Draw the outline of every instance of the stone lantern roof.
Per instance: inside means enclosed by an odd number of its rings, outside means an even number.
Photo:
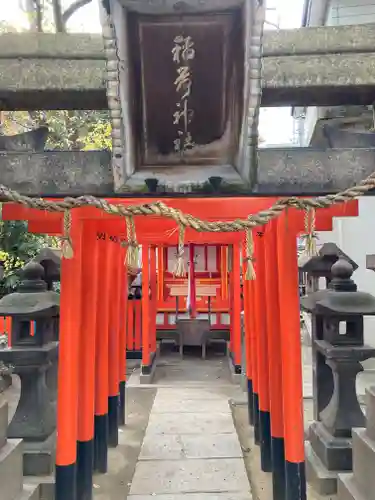
[[[351,278],[354,271],[352,264],[343,258],[339,258],[339,260],[332,266],[331,270],[332,280],[327,289],[318,291],[301,298],[301,307],[308,312],[313,312],[318,314],[331,315],[343,314],[344,315],[375,315],[375,298],[369,293],[357,291],[357,286]]]
[[[47,283],[43,280],[44,274],[44,268],[38,262],[29,262],[21,272],[21,280],[16,292],[5,296],[0,301],[0,316],[23,317],[30,317],[30,319],[58,314],[59,308],[59,294],[55,292],[47,290]]]
[[[358,264],[354,261],[338,247],[335,243],[330,242],[324,244],[319,250],[318,255],[309,257],[301,255],[298,261],[298,266],[300,271],[308,273],[312,275],[325,277],[324,276],[330,277],[332,265],[340,258],[350,263],[354,271],[358,269]]]

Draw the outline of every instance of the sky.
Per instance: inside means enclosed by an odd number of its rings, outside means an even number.
[[[265,141],[264,146],[271,145],[285,144],[291,142],[293,134],[293,121],[290,108],[262,108],[261,112],[259,132],[261,136]],[[303,4],[303,0],[267,0],[267,20],[272,23],[279,25],[280,29],[298,28],[301,24]],[[92,0],[92,3],[82,8],[72,17],[69,25],[69,29],[74,32],[86,32],[95,33],[101,31],[99,17],[98,4],[99,0]],[[21,0],[0,0],[0,20],[5,21],[15,26],[27,27],[27,18],[23,16],[19,8],[19,4]],[[71,0],[63,0],[63,4],[69,5]],[[266,29],[276,29],[271,26],[266,25]]]

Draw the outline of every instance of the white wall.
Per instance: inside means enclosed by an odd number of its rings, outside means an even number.
[[[319,232],[319,237],[318,244],[320,245],[326,242],[334,242],[348,255],[357,263],[359,267],[352,276],[357,285],[359,291],[364,291],[375,295],[375,272],[366,269],[366,255],[375,253],[375,236],[374,225],[375,203],[375,197],[365,197],[359,199],[359,216],[350,218],[338,218],[334,219],[333,232]],[[375,317],[367,317],[365,320],[365,342],[371,346],[375,346]],[[375,368],[375,361],[367,362],[367,367]]]
[[[348,25],[374,23],[375,21],[375,0],[331,0],[328,7],[325,21],[323,24],[327,26]],[[310,107],[306,111],[306,116],[303,127],[303,131],[300,135],[300,146],[305,147],[309,145],[316,123],[322,116],[322,108]],[[316,2],[319,0],[312,0]]]
[[[329,26],[363,24],[375,22],[375,0],[331,0],[327,14],[326,25]]]

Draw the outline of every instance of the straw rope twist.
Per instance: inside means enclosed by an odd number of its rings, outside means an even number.
[[[303,210],[311,208],[317,209],[322,208],[327,208],[337,203],[344,203],[363,195],[375,187],[375,172],[358,185],[338,193],[312,198],[302,198],[292,197],[279,199],[268,209],[250,215],[245,219],[237,219],[233,221],[209,221],[192,216],[174,208],[168,206],[161,201],[138,205],[114,205],[103,199],[90,196],[83,196],[75,198],[68,197],[60,201],[51,201],[40,198],[32,198],[23,195],[0,184],[0,197],[1,201],[18,203],[26,207],[52,212],[65,212],[77,208],[89,206],[99,209],[109,214],[122,217],[145,216],[157,216],[172,219],[180,226],[188,227],[199,232],[239,232],[266,224],[274,218],[279,216],[287,207],[291,207]]]
[[[177,277],[184,277],[186,273],[184,261],[184,246],[185,232],[186,228],[184,224],[179,224],[178,247],[176,259],[176,263],[174,271],[174,276]]]
[[[254,266],[254,256],[253,258],[254,250],[254,244],[252,230],[250,229],[246,229],[245,234],[245,255],[246,255],[245,259],[247,266],[246,264],[245,280],[254,280],[256,276]]]
[[[311,257],[317,255],[317,246],[316,242],[317,238],[317,235],[315,231],[316,223],[316,213],[315,208],[310,207],[305,210],[305,236],[304,234],[305,242],[305,248],[304,252],[307,257]]]
[[[125,265],[130,271],[138,269],[139,259],[139,246],[136,238],[136,234],[134,218],[131,216],[125,216],[126,224],[127,241],[123,243],[123,246],[126,246],[127,248],[125,259]]]
[[[71,212],[68,210],[64,211],[63,224],[63,236],[59,239],[61,239],[61,248],[62,254],[65,259],[71,259],[74,255],[72,242],[70,233],[72,224],[72,219]]]

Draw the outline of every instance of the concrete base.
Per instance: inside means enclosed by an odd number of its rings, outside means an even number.
[[[230,374],[232,383],[236,385],[241,385],[242,383],[242,373],[236,373],[235,368],[229,349],[227,349],[227,357]]]
[[[153,381],[157,365],[157,361],[159,357],[160,350],[160,346],[158,343],[156,351],[153,356],[152,359],[151,363],[152,364],[147,367],[141,365],[140,382],[141,385],[151,384]]]
[[[329,471],[341,471],[352,472],[352,438],[340,438],[332,436],[322,423],[314,421],[310,426],[309,431],[309,440],[315,453]]]
[[[23,486],[22,461],[22,440],[11,439],[0,449],[0,475],[1,495],[0,493],[1,500],[12,500],[16,499],[21,495]]]
[[[4,396],[0,394],[0,450],[6,443],[7,438],[8,418],[8,403],[4,397]]]
[[[353,473],[357,484],[360,485],[361,490],[365,496],[369,496],[374,497],[375,487],[375,476],[374,472],[375,454],[375,441],[369,438],[365,429],[353,429],[352,433],[353,439]]]
[[[368,497],[363,496],[358,489],[356,482],[354,478],[353,474],[343,474],[339,476],[338,485],[338,496],[339,500],[372,500],[373,496]]]
[[[328,471],[327,469],[317,455],[316,455],[309,442],[305,442],[305,447],[306,473],[306,478],[308,482],[318,494],[323,496],[328,495],[332,495],[337,493],[337,484],[338,472]]]
[[[38,485],[24,485],[23,489],[20,495],[14,500],[42,500],[40,496],[40,489]]]
[[[39,489],[39,496],[36,498],[39,500],[55,500],[55,488],[54,475],[42,477],[30,476],[25,478],[26,482],[31,486]]]
[[[30,442],[24,441],[23,464],[23,472],[25,476],[47,476],[53,472],[55,461],[55,456],[56,436],[54,432],[47,440],[40,442]]]

